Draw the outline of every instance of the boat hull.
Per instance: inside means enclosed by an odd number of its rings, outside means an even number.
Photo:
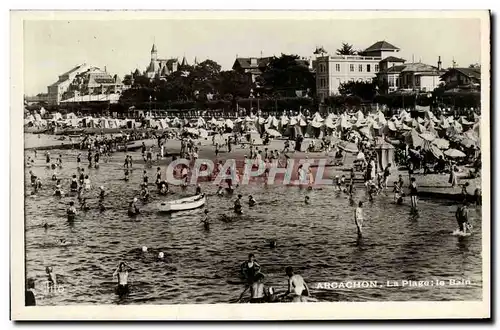
[[[160,212],[175,212],[195,209],[204,206],[206,202],[206,196],[202,195],[195,196],[177,200],[159,203],[158,208]]]

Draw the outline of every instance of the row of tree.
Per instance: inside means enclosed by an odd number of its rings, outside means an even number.
[[[299,56],[283,54],[279,57],[273,57],[266,67],[262,68],[262,74],[253,82],[250,75],[233,70],[222,71],[220,65],[214,61],[207,60],[194,66],[185,65],[166,77],[150,79],[137,70],[133,73],[124,77],[124,84],[131,87],[124,91],[120,99],[121,103],[140,103],[152,101],[164,102],[220,100],[230,101],[234,99],[257,97],[266,98],[287,97],[296,96],[298,90],[311,97],[315,94],[315,77],[308,67],[308,63],[299,60]]]

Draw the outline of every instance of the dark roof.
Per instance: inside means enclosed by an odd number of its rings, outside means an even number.
[[[407,61],[405,60],[404,59],[392,56],[390,56],[386,58],[381,61],[382,62],[399,62],[403,63]]]
[[[391,44],[385,41],[378,41],[372,45],[366,49],[365,48],[365,52],[373,51],[390,50],[398,50],[400,49]]]
[[[238,65],[243,69],[249,69],[261,67],[265,67],[269,63],[272,58],[273,57],[265,57],[261,58],[253,58],[257,60],[257,65],[252,65],[251,62],[252,58],[237,58],[234,63],[233,68],[234,68],[236,64],[240,64]]]
[[[81,64],[62,74],[59,76],[63,76],[68,75],[76,71],[82,67],[83,66],[85,65],[83,64]]]
[[[385,70],[378,72],[381,73],[399,73],[403,71],[406,67],[406,65],[395,65],[397,66],[393,66]]]
[[[453,73],[454,72],[459,72],[466,76],[470,78],[478,79],[478,81],[481,77],[481,73],[480,68],[454,68],[450,69],[440,77],[443,78]]]

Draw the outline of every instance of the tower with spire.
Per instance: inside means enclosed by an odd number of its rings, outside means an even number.
[[[153,43],[151,51],[151,61],[156,61],[157,59],[157,49],[155,44]]]
[[[151,79],[155,78],[160,78],[160,79],[164,78],[174,72],[178,70],[178,58],[162,59],[158,59],[158,51],[156,46],[154,42],[151,49],[151,56],[150,63],[147,68],[145,72],[145,76]]]

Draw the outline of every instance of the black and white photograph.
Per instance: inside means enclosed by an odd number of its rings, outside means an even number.
[[[427,304],[420,317],[485,318],[490,314],[490,15],[489,11],[258,12],[98,12],[26,12],[11,12],[17,47],[12,86],[11,116],[17,118],[12,135],[11,215],[13,318],[90,317],[89,308],[103,306],[96,319],[146,317],[146,308],[171,308],[163,319],[305,319],[307,312],[335,320],[346,303],[355,303],[345,318],[360,318],[378,308],[376,303],[392,303],[383,312],[390,318],[410,318],[420,307],[404,308],[411,303]]]

